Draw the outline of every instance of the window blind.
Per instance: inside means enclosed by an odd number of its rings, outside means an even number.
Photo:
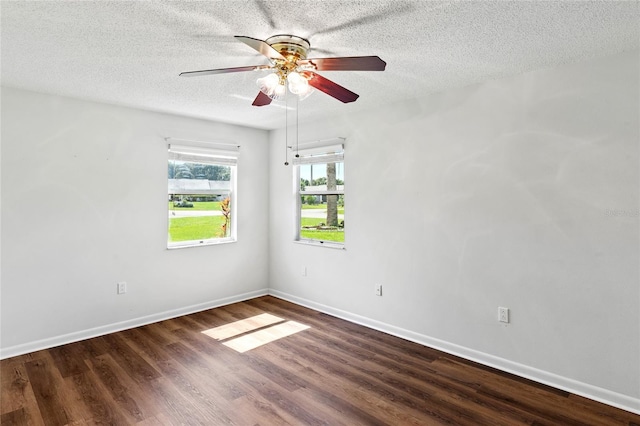
[[[300,157],[294,157],[292,163],[296,165],[322,163],[334,163],[344,161],[344,138],[335,138],[331,139],[317,141],[300,144],[296,147],[290,147],[295,156],[296,152]]]
[[[167,138],[169,155],[169,159],[172,160],[210,164],[236,165],[238,161],[240,151],[240,147],[237,145],[221,143],[215,143],[196,141],[177,140],[171,138]]]

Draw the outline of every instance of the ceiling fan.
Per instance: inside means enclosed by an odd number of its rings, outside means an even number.
[[[272,100],[283,99],[286,95],[288,82],[289,92],[295,94],[301,99],[306,98],[315,88],[345,103],[356,101],[359,95],[316,73],[315,71],[384,71],[386,63],[377,56],[340,57],[307,59],[307,53],[310,48],[309,40],[293,35],[275,35],[264,40],[243,36],[235,36],[235,38],[267,57],[271,64],[184,72],[178,75],[187,77],[260,70],[274,70],[271,74],[257,80],[260,91],[251,105],[258,106],[264,106],[270,104]]]

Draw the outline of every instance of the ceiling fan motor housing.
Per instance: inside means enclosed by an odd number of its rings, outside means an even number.
[[[294,35],[287,35],[284,34],[272,36],[264,41],[277,51],[289,61],[296,61],[300,59],[306,59],[308,50],[310,49],[310,44],[308,40]]]

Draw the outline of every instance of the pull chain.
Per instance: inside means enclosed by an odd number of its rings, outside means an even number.
[[[289,94],[285,93],[285,160],[284,165],[287,166],[289,165],[288,160],[287,152],[288,136],[288,95]]]
[[[299,98],[300,97],[296,96],[296,153],[295,158],[299,158],[298,148],[299,138],[299,122],[298,118],[299,108]]]

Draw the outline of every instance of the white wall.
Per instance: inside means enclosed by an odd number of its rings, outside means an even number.
[[[266,292],[268,271],[267,241],[268,167],[268,132],[228,125],[3,88],[2,93],[2,260],[1,345],[3,357],[125,327]],[[239,242],[230,244],[173,250],[166,250],[167,210],[167,136],[210,141],[223,140],[240,144],[238,192],[238,216]],[[128,282],[128,294],[116,295],[117,281]]]
[[[634,52],[581,64],[540,71],[384,107],[365,113],[303,123],[300,128],[301,141],[346,136],[346,251],[293,244],[292,169],[282,165],[284,132],[271,133],[270,286],[274,294],[533,378],[640,412],[639,141],[639,55]],[[498,306],[511,308],[511,324],[503,325],[496,320]],[[383,284],[383,297],[374,296],[374,283]],[[621,217],[606,214],[610,209],[623,211]],[[307,266],[308,276],[302,277],[301,266]]]

